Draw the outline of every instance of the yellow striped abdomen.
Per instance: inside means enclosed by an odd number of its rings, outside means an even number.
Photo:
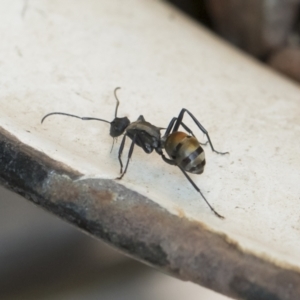
[[[165,143],[165,149],[167,153],[171,159],[175,160],[176,164],[186,171],[191,173],[198,174],[203,173],[205,164],[206,164],[205,158],[205,154],[200,144],[196,138],[189,135],[183,132],[175,132],[170,134],[167,139]]]

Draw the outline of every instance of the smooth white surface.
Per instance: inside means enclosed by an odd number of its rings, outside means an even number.
[[[16,135],[21,141],[78,170],[88,177],[115,178],[118,174],[117,145],[110,154],[111,142],[108,124],[55,116],[40,124],[41,116],[53,111],[60,111],[112,120],[115,107],[113,90],[117,85],[122,87],[118,94],[120,99],[119,116],[127,116],[133,121],[142,113],[149,122],[161,127],[166,127],[171,118],[177,115],[182,107],[188,108],[208,130],[215,148],[220,151],[230,151],[230,156],[220,156],[213,153],[206,147],[207,166],[204,175],[192,177],[216,210],[227,218],[223,221],[214,216],[200,197],[177,169],[164,163],[156,153],[149,155],[136,148],[127,174],[121,183],[147,196],[172,212],[204,223],[210,227],[225,234],[247,251],[254,252],[282,265],[300,266],[300,216],[299,212],[300,190],[300,160],[299,156],[300,126],[300,88],[279,76],[225,44],[195,23],[160,1],[139,0],[37,1],[15,1],[2,0],[0,12],[0,84],[0,125]],[[187,117],[184,122],[189,125],[201,140],[203,136]]]

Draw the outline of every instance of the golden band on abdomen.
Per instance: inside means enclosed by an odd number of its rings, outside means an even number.
[[[203,173],[205,164],[206,164],[204,153],[204,152],[201,146],[199,146],[196,150],[191,153],[180,162],[179,164],[182,168],[188,172],[196,174],[200,174]]]
[[[193,173],[195,174],[199,174],[203,173],[205,164],[206,163],[205,158],[205,154],[197,139],[183,132],[173,132],[168,138],[165,144],[165,148],[168,154],[171,158],[175,160],[177,165],[187,172]]]
[[[181,161],[181,165],[184,169],[190,162],[193,162],[203,151],[203,149],[199,146],[197,149],[188,156]]]
[[[194,162],[197,158],[203,151],[203,149],[199,146],[196,150],[191,153],[181,161],[181,165],[185,170],[187,166],[187,165],[191,163],[192,162]]]
[[[185,171],[195,174],[201,174],[203,173],[206,162],[205,158],[204,160],[197,165],[192,167],[188,170]]]

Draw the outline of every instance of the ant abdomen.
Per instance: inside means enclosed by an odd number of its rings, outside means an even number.
[[[165,149],[169,156],[171,158],[175,161],[177,166],[181,167],[184,171],[195,174],[202,174],[206,163],[204,150],[202,148],[198,140],[194,137],[187,134],[183,132],[177,132],[174,132],[168,136],[165,142]]]

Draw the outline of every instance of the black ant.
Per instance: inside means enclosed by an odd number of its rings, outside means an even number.
[[[220,155],[228,154],[228,152],[220,152],[215,150],[212,144],[211,140],[207,131],[193,115],[193,114],[186,109],[182,109],[177,117],[172,118],[162,138],[160,131],[165,128],[157,127],[146,121],[142,114],[136,121],[131,123],[127,117],[119,118],[117,116],[119,101],[116,92],[119,88],[115,88],[114,93],[117,102],[115,110],[115,116],[114,120],[110,122],[103,119],[87,117],[81,117],[66,113],[58,112],[54,112],[47,114],[42,118],[41,123],[50,115],[63,115],[78,118],[82,120],[95,120],[105,122],[110,124],[110,135],[114,139],[124,134],[119,148],[118,155],[121,175],[117,179],[122,179],[126,172],[134,149],[134,145],[141,147],[146,153],[150,153],[154,150],[160,155],[165,162],[171,165],[178,166],[187,179],[200,194],[207,204],[217,217],[223,218],[209,203],[204,196],[201,191],[189,176],[187,172],[195,174],[202,174],[206,163],[204,151],[200,143],[196,138],[191,130],[182,122],[184,113],[188,114],[199,128],[206,136],[212,151]],[[129,150],[126,165],[123,172],[123,164],[121,159],[127,135],[132,141]],[[188,133],[177,131],[181,125]],[[163,152],[164,148],[170,158],[166,157]]]

